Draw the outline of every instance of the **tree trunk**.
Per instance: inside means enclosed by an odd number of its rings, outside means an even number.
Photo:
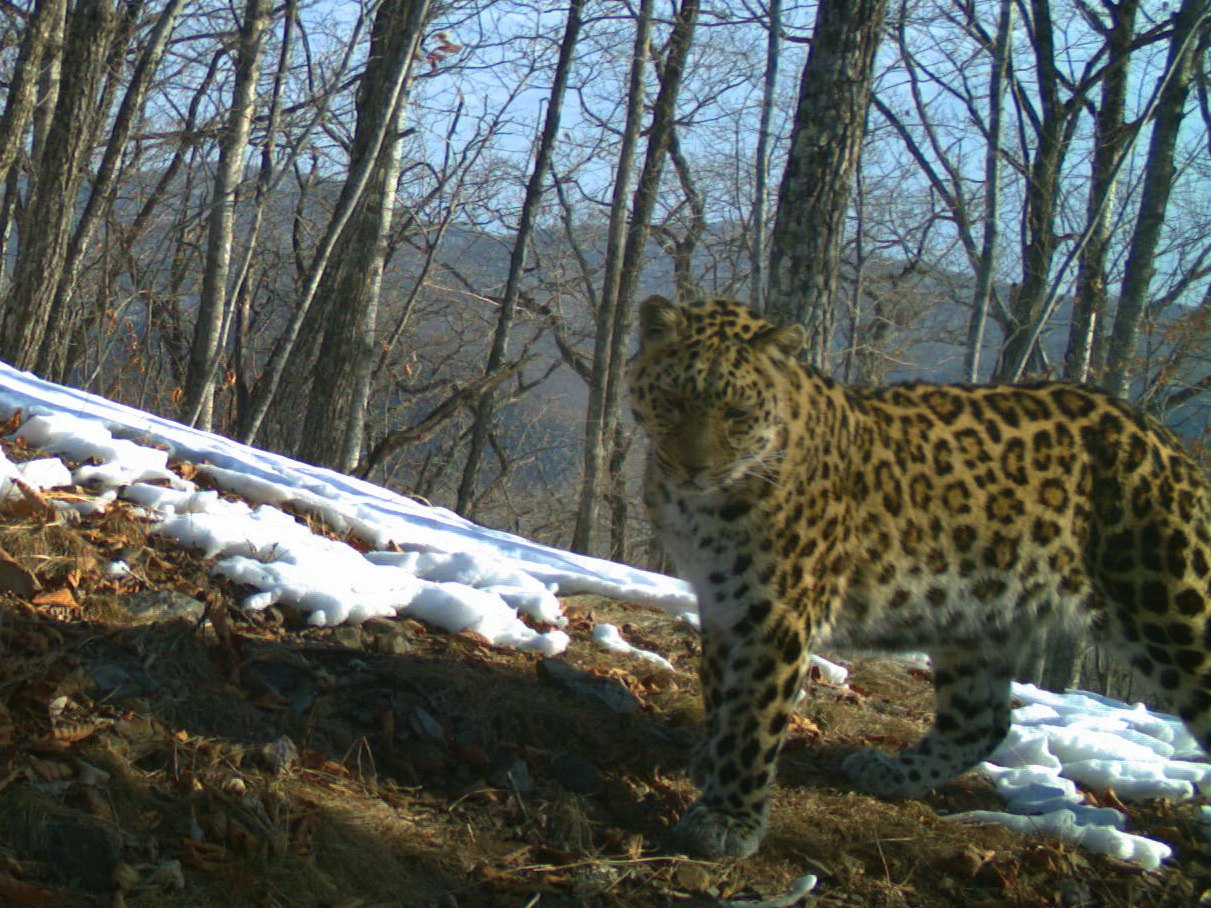
[[[589,552],[600,509],[602,476],[607,475],[619,406],[630,326],[630,308],[642,263],[665,160],[674,129],[676,107],[684,67],[692,43],[699,7],[698,0],[682,0],[670,36],[668,53],[659,74],[660,88],[654,104],[643,168],[634,194],[613,304],[609,306],[603,290],[602,309],[609,312],[607,335],[597,334],[594,361],[594,387],[603,382],[603,392],[596,396],[597,410],[590,409],[585,451],[585,471],[574,536],[574,549],[583,552]]]
[[[230,334],[230,364],[235,377],[232,406],[236,418],[229,414],[223,430],[228,432],[248,409],[249,384],[246,371],[252,367],[253,355],[249,335],[253,291],[251,285],[252,266],[258,247],[275,173],[275,152],[282,111],[283,92],[292,56],[298,0],[286,0],[283,9],[283,31],[272,88],[254,195],[252,221],[245,240],[243,257],[232,284],[234,297],[228,307],[230,315],[225,323],[224,338]],[[297,146],[288,157],[292,160],[297,151]]]
[[[321,316],[322,336],[297,455],[305,461],[351,472],[360,461],[369,391],[377,358],[376,331],[381,282],[400,166],[399,151],[400,124],[406,107],[407,84],[428,11],[428,0],[388,0],[378,9],[372,34],[368,63],[357,92],[357,124],[350,150],[351,160],[373,159],[367,184],[334,249],[335,267],[326,269],[316,296],[316,315]]]
[[[184,411],[187,424],[209,429],[212,423],[214,379],[223,343],[223,326],[228,307],[228,285],[233,238],[237,191],[244,174],[244,159],[254,111],[264,34],[272,13],[272,0],[246,0],[237,53],[232,106],[220,141],[219,158],[210,205],[205,266],[185,385]]]
[[[37,95],[39,75],[44,55],[50,46],[61,37],[66,0],[39,0],[31,13],[26,25],[8,91],[3,116],[0,120],[0,183],[5,180],[21,149],[24,136],[34,110]]]
[[[1165,70],[1158,96],[1136,223],[1129,249],[1113,331],[1109,346],[1105,387],[1110,392],[1122,396],[1127,393],[1134,366],[1140,320],[1145,300],[1155,269],[1154,263],[1175,174],[1174,154],[1189,92],[1196,54],[1204,52],[1211,34],[1211,4],[1206,0],[1184,0],[1173,18],[1174,32],[1170,39]]]
[[[982,245],[977,267],[976,282],[971,319],[969,325],[965,375],[967,382],[979,381],[984,333],[992,297],[997,242],[999,237],[1000,195],[1000,162],[1004,84],[1009,65],[1014,0],[1001,0],[992,64],[989,91],[988,135],[985,156],[985,183]]]
[[[1034,328],[1043,312],[1056,246],[1055,224],[1060,171],[1074,119],[1059,97],[1060,83],[1054,52],[1054,35],[1049,0],[1032,0],[1031,40],[1034,51],[1041,117],[1037,132],[1038,145],[1031,163],[1026,190],[1026,224],[1027,242],[1023,251],[1022,276],[1011,298],[1012,324],[994,373],[994,380],[1012,381],[1025,369],[1036,347],[1037,335]]]
[[[1107,69],[1102,86],[1101,101],[1094,118],[1094,143],[1087,211],[1088,238],[1080,256],[1072,318],[1065,357],[1064,376],[1077,381],[1088,381],[1094,364],[1095,339],[1102,331],[1107,301],[1106,266],[1111,236],[1110,210],[1116,187],[1119,162],[1130,140],[1132,131],[1125,124],[1125,109],[1128,81],[1128,66],[1139,0],[1122,0],[1117,4],[1104,4],[1112,19],[1106,33]]]
[[[607,454],[608,436],[605,431],[606,372],[609,364],[609,346],[617,304],[627,213],[627,200],[633,175],[634,158],[644,114],[646,68],[649,46],[653,0],[642,0],[637,13],[636,32],[629,75],[626,118],[619,148],[619,156],[614,178],[601,291],[595,321],[595,344],[589,381],[586,421],[582,455],[584,466],[577,516],[570,545],[573,551],[587,553],[591,551],[599,504],[599,486]]]
[[[751,306],[758,312],[764,312],[766,307],[765,265],[766,261],[767,217],[770,130],[780,58],[781,38],[781,0],[770,0],[768,10],[769,17],[765,66],[755,160],[751,265]]]
[[[492,345],[484,372],[490,376],[505,365],[522,275],[526,269],[528,247],[549,171],[551,159],[561,122],[562,108],[575,51],[581,29],[584,0],[571,0],[548,101],[547,111],[531,174],[526,187]],[[471,512],[479,469],[495,406],[495,389],[490,387],[476,403],[466,459],[458,490],[455,510],[463,515]]]
[[[831,346],[847,204],[864,137],[875,53],[880,41],[887,0],[820,0],[810,53],[803,72],[791,139],[791,147],[779,194],[777,215],[771,240],[767,310],[774,321],[803,323],[808,329],[807,359],[816,366],[824,366]]]
[[[67,382],[75,356],[65,340],[71,333],[71,307],[87,249],[105,212],[111,204],[115,195],[120,164],[127,151],[134,126],[143,113],[146,97],[184,0],[170,0],[162,10],[147,42],[142,50],[104,146],[104,152],[87,201],[72,235],[60,277],[57,283],[47,331],[38,357],[37,370],[41,375],[62,383]],[[136,23],[128,24],[132,31]]]
[[[287,372],[305,379],[313,369],[319,342],[302,344],[299,338],[305,334],[320,337],[327,316],[320,306],[312,306],[320,298],[321,282],[331,280],[329,265],[337,256],[337,244],[343,244],[346,227],[363,211],[362,202],[380,163],[380,151],[386,145],[396,146],[399,134],[391,132],[398,122],[394,115],[383,115],[388,108],[392,114],[406,99],[406,86],[420,39],[421,28],[428,14],[429,0],[391,0],[379,7],[374,26],[376,31],[386,23],[388,15],[404,8],[413,44],[408,52],[395,54],[385,62],[383,55],[372,56],[366,73],[373,65],[387,92],[381,99],[384,109],[371,122],[369,109],[365,121],[360,115],[350,156],[350,168],[324,233],[305,271],[304,285],[289,324],[278,341],[251,395],[248,408],[240,414],[239,439],[248,445],[254,443],[270,410],[275,407],[293,424],[298,423],[297,404],[300,387],[292,387],[287,401],[282,381]],[[366,368],[378,361],[375,357],[357,368]],[[389,63],[390,73],[381,72]],[[359,422],[364,419],[364,413],[356,417]],[[325,299],[332,299],[325,290]]]
[[[80,0],[68,19],[63,56],[72,63],[64,68],[53,115],[47,124],[44,149],[36,165],[29,201],[20,224],[20,251],[0,333],[0,357],[20,369],[33,369],[45,337],[58,281],[67,253],[75,212],[73,204],[86,171],[88,159],[105,113],[98,105],[98,89],[104,84],[106,64],[118,19],[108,0]]]

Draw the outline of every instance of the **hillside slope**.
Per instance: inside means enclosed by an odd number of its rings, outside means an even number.
[[[866,906],[1188,906],[1210,898],[1211,870],[1192,805],[1131,807],[1132,826],[1174,844],[1178,857],[1154,873],[1041,839],[945,822],[940,814],[999,805],[988,782],[968,775],[925,801],[886,803],[850,791],[838,770],[839,756],[862,743],[896,747],[924,729],[931,699],[927,676],[893,662],[860,663],[848,689],[813,680],[783,756],[770,837],[757,857],[738,863],[706,863],[677,855],[667,829],[694,795],[683,770],[701,711],[693,671],[696,635],[669,614],[587,595],[564,600],[573,647],[557,660],[495,647],[471,634],[444,635],[414,621],[372,620],[359,626],[309,627],[287,607],[249,615],[238,608],[242,590],[212,577],[206,560],[154,534],[136,509],[120,504],[68,526],[41,497],[28,496],[0,512],[0,683],[0,904],[168,906],[605,906],[741,904],[779,898],[808,872],[821,881],[802,904]],[[587,643],[594,623],[619,624],[630,641],[666,656],[672,668],[604,652]]]

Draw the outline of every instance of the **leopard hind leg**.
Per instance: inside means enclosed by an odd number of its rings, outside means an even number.
[[[1151,512],[1127,524],[1123,510],[1106,507],[1097,512],[1105,524],[1094,536],[1090,574],[1103,603],[1102,635],[1118,645],[1133,666],[1160,693],[1166,707],[1178,712],[1200,748],[1211,754],[1211,530],[1211,503],[1206,495],[1194,497],[1176,512],[1160,506],[1159,500]]]
[[[1006,736],[1010,723],[1011,665],[1000,656],[952,652],[933,654],[935,693],[935,718],[932,727],[918,743],[893,756],[871,749],[860,750],[843,760],[843,768],[858,786],[879,796],[891,798],[918,797],[970,769],[989,756]]]
[[[1206,753],[1211,754],[1211,595],[1193,585],[1165,582],[1159,579],[1147,584],[1132,584],[1135,598],[1131,605],[1123,606],[1122,595],[1111,598],[1115,615],[1111,622],[1118,647],[1146,680],[1161,696],[1163,706],[1177,712],[1198,745]]]

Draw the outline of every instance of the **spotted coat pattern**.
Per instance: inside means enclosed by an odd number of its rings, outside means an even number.
[[[681,306],[655,296],[641,306],[639,351],[628,366],[632,408],[650,443],[644,497],[665,549],[698,595],[703,636],[700,670],[707,720],[706,738],[691,768],[702,793],[677,827],[686,847],[707,855],[745,856],[757,849],[765,830],[775,762],[800,686],[809,645],[929,652],[934,666],[936,717],[924,739],[895,756],[865,749],[846,758],[845,769],[859,786],[883,796],[916,796],[976,765],[1007,734],[1014,655],[1053,620],[1098,631],[1158,687],[1170,692],[1197,740],[1211,751],[1211,514],[1205,476],[1167,429],[1137,409],[1093,389],[1064,383],[1004,386],[906,384],[882,388],[846,387],[796,362],[805,335],[799,326],[776,328],[733,300],[700,300]]]

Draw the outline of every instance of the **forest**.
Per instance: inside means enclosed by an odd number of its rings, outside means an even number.
[[[1211,1],[1205,0],[741,0],[571,0],[562,4],[508,0],[6,0],[0,4],[0,357],[19,368],[301,459],[372,479],[486,523],[574,549],[650,565],[658,562],[633,493],[639,445],[627,418],[622,377],[636,303],[648,293],[744,297],[775,319],[806,324],[812,363],[852,383],[914,378],[1014,381],[1043,375],[1092,382],[1134,399],[1174,427],[1204,457],[1211,432]]]

